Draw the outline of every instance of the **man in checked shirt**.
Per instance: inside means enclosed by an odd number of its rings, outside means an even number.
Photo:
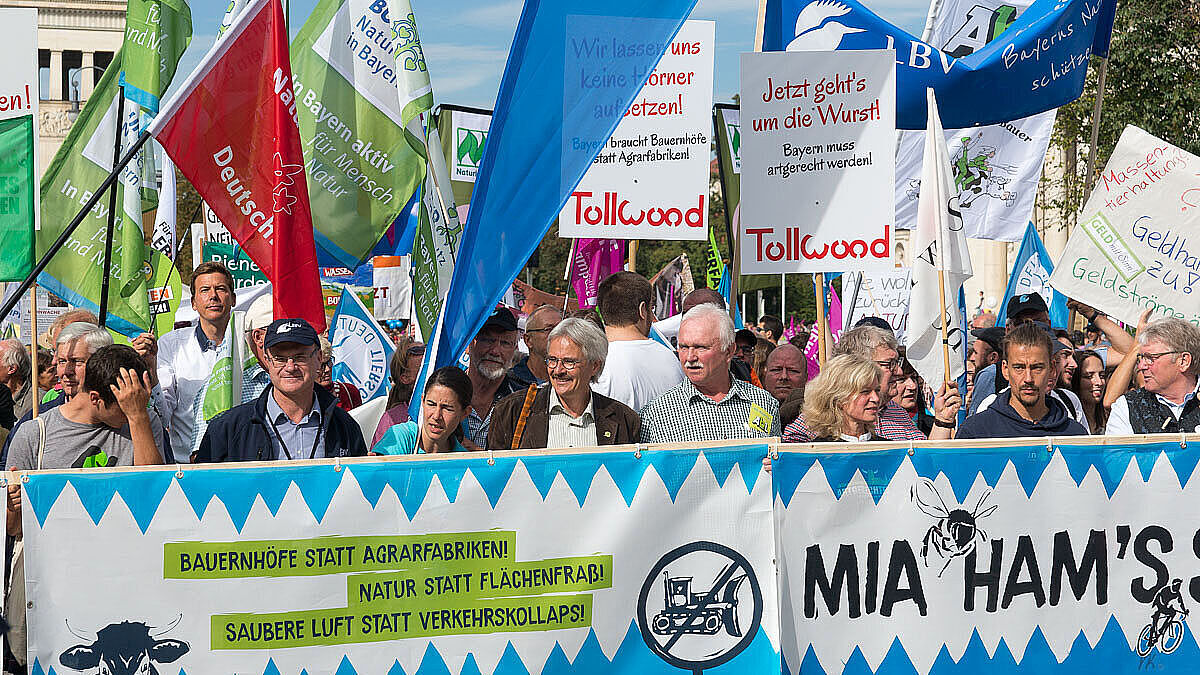
[[[897,341],[893,333],[873,325],[864,324],[845,332],[834,346],[830,357],[846,354],[853,354],[873,360],[880,367],[883,377],[881,393],[884,399],[881,403],[876,431],[879,436],[893,441],[914,440],[925,440],[926,436],[917,428],[912,419],[893,399],[897,393],[898,378],[902,373]],[[956,387],[948,389],[944,383],[935,397],[934,407],[935,421],[929,440],[952,439],[957,413],[961,405],[961,397]],[[802,415],[785,429],[783,436],[784,442],[810,442],[815,437],[806,426]]]

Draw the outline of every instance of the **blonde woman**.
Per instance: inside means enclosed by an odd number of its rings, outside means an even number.
[[[871,360],[853,354],[845,354],[830,359],[821,370],[820,374],[807,385],[803,409],[804,419],[808,427],[815,436],[814,441],[855,442],[886,440],[874,433],[880,407],[882,376],[878,366]]]

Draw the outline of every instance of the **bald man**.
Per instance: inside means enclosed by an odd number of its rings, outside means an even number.
[[[803,389],[807,382],[807,361],[802,351],[789,343],[785,343],[772,350],[766,361],[762,377],[763,388],[767,390],[774,398],[781,402],[785,401],[794,390]]]

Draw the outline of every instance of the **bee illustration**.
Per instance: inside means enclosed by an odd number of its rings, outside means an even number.
[[[992,514],[999,507],[995,505],[984,508],[985,503],[992,493],[991,489],[985,489],[972,511],[961,508],[949,509],[931,479],[923,478],[910,488],[911,499],[922,512],[937,519],[924,536],[921,553],[925,565],[929,567],[929,553],[930,547],[945,562],[938,574],[939,579],[955,558],[967,555],[975,550],[978,542],[988,539],[985,531],[978,526],[977,521]]]

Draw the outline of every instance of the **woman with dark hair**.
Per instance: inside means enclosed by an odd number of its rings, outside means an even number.
[[[1071,390],[1075,392],[1081,402],[1089,431],[1093,434],[1103,434],[1107,422],[1108,410],[1104,404],[1106,382],[1104,359],[1094,350],[1082,350],[1076,352],[1074,357],[1078,366],[1071,379]]]
[[[462,422],[470,412],[473,387],[469,377],[460,369],[452,365],[435,370],[427,380],[421,403],[423,423],[418,427],[417,421],[409,421],[391,426],[373,447],[371,453],[378,455],[427,454],[442,452],[461,452],[470,449],[463,444]]]
[[[933,427],[934,417],[929,413],[925,393],[925,383],[907,359],[901,359],[903,373],[901,377],[897,379],[897,388],[896,403],[913,418],[914,423],[920,431],[928,436]]]
[[[385,409],[375,431],[372,444],[378,443],[390,426],[409,421],[408,411],[414,386],[423,362],[425,351],[425,345],[406,338],[397,345],[390,362],[390,375],[392,383]]]

